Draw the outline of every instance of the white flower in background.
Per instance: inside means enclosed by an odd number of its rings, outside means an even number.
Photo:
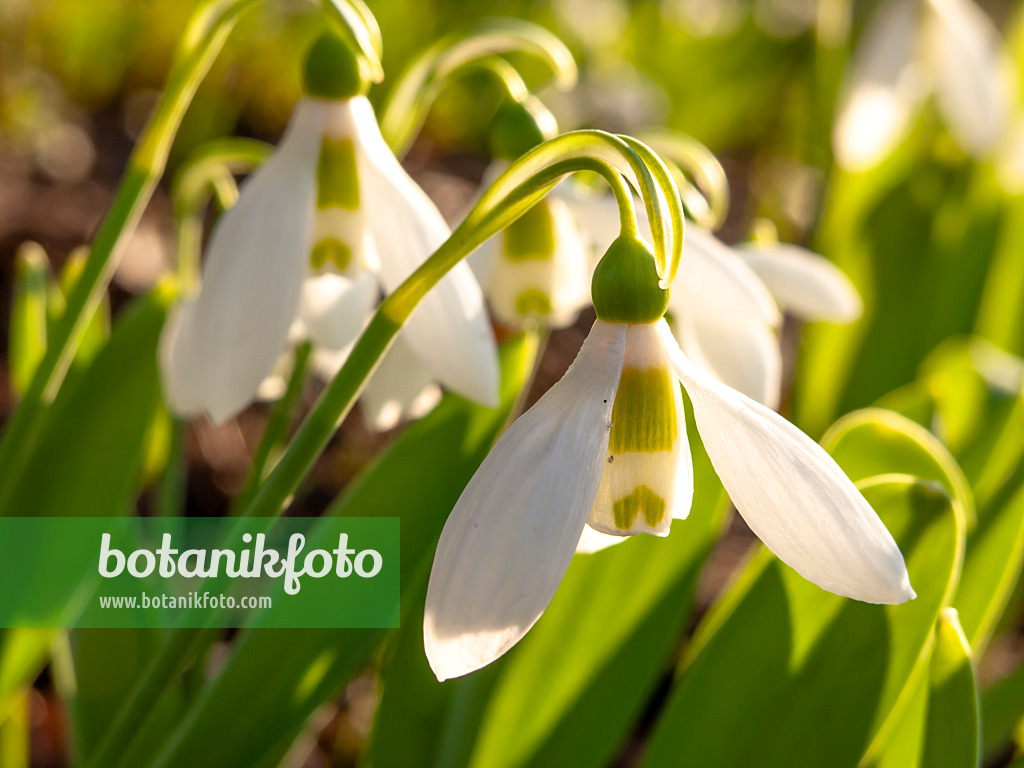
[[[221,217],[211,237],[199,294],[177,306],[161,338],[161,360],[166,391],[173,409],[184,416],[205,412],[217,423],[226,420],[246,406],[296,338],[307,337],[324,350],[342,351],[349,347],[363,327],[380,291],[392,292],[449,236],[450,230],[434,204],[404,170],[385,143],[357,74],[346,80],[345,57],[356,71],[354,59],[340,40],[326,36],[313,46],[306,66],[308,97],[299,102],[276,153],[242,185],[238,203]],[[496,348],[481,292],[468,267],[457,264],[419,304],[399,338],[432,379],[479,403],[497,405],[498,372]],[[392,384],[379,378],[404,377],[392,362],[377,375],[377,386]],[[423,391],[397,406],[404,413]]]
[[[749,526],[779,558],[816,584],[835,593],[867,602],[894,604],[914,598],[900,550],[867,502],[823,449],[779,415],[706,374],[681,351],[666,322],[656,318],[666,305],[648,301],[640,313],[620,312],[607,301],[621,301],[599,287],[595,277],[595,303],[599,318],[568,373],[503,435],[465,489],[444,528],[436,552],[426,600],[424,634],[427,657],[438,679],[444,680],[478,670],[506,652],[531,628],[553,597],[586,527],[621,537],[644,533],[667,535],[672,518],[684,518],[690,509],[693,478],[678,380],[688,392],[700,436],[728,494]],[[618,239],[605,258],[627,252]]]
[[[885,0],[865,32],[844,86],[832,139],[838,164],[852,171],[867,170],[885,158],[906,135],[912,119],[927,96],[934,93],[943,118],[957,144],[972,156],[982,155],[992,148],[1006,126],[1012,92],[1012,68],[994,24],[972,0]]]
[[[847,277],[827,259],[797,246],[784,244],[731,247],[700,226],[688,220],[685,231],[686,246],[669,305],[668,321],[687,357],[731,387],[772,408],[777,408],[781,394],[782,360],[777,334],[782,318],[780,308],[804,320],[843,323],[857,319],[861,311],[861,300]],[[618,235],[617,205],[610,195],[574,198],[571,208],[586,236],[596,247],[604,247]],[[636,211],[641,233],[649,240],[649,227],[644,209],[637,200]]]
[[[589,286],[590,274],[589,251],[582,238],[572,213],[564,201],[550,194],[474,252],[468,260],[487,297],[494,317],[505,325],[518,326],[531,319],[553,328],[562,328],[573,324],[580,310],[590,301]]]

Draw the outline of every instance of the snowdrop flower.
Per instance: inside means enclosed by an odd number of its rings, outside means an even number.
[[[581,309],[589,303],[590,261],[588,248],[567,203],[557,195],[548,195],[469,256],[468,260],[487,297],[493,314],[499,322],[514,327],[533,320],[555,329],[572,325]],[[522,102],[506,101],[498,110],[491,127],[491,149],[497,159],[484,174],[484,188],[506,168],[508,163],[558,133],[555,118],[534,96]]]
[[[678,380],[687,390],[700,436],[727,491],[749,526],[778,557],[811,581],[835,593],[867,602],[894,604],[914,598],[900,549],[863,497],[823,449],[779,415],[706,374],[681,351],[663,318],[670,292],[659,288],[651,253],[639,240],[624,236],[614,242],[594,272],[593,297],[598,318],[568,373],[504,434],[464,490],[440,536],[428,587],[424,621],[425,652],[438,680],[468,674],[501,656],[529,630],[550,602],[568,566],[585,526],[622,537],[643,533],[666,536],[672,519],[685,517],[691,503],[693,478]]]
[[[668,322],[689,359],[733,388],[771,408],[777,408],[781,394],[782,360],[777,334],[784,310],[803,320],[843,323],[855,321],[861,312],[861,301],[850,281],[838,268],[822,257],[798,247],[785,244],[731,247],[700,226],[689,221],[686,228],[686,252],[669,304]],[[600,247],[616,237],[617,208],[611,195],[572,198],[572,210],[589,240]],[[637,205],[638,226],[649,240],[649,226],[642,206]]]
[[[166,390],[173,409],[184,416],[204,412],[220,423],[245,408],[295,338],[305,336],[326,350],[345,350],[360,332],[380,291],[393,292],[451,233],[439,211],[403,169],[381,136],[356,59],[341,40],[325,34],[312,48],[305,65],[305,92],[274,155],[243,184],[237,204],[221,217],[211,237],[199,295],[177,306],[161,340],[161,359]],[[498,370],[496,348],[480,289],[467,266],[459,264],[420,303],[400,337],[433,379],[469,398],[490,406],[497,403]]]
[[[981,155],[991,148],[1001,134],[1007,120],[1012,89],[1012,69],[993,23],[972,0],[885,0],[866,30],[844,87],[832,139],[838,163],[851,171],[869,170],[888,155],[908,131],[911,119],[929,93],[934,92],[942,115],[958,145],[971,155]]]

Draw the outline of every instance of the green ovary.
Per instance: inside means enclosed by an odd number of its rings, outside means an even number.
[[[651,453],[671,450],[678,433],[673,386],[677,386],[667,370],[660,368],[641,370],[627,367],[623,369],[613,408],[609,450],[614,454],[629,452]]]
[[[332,263],[339,271],[343,271],[350,265],[352,253],[350,246],[334,238],[325,238],[314,246],[311,255],[311,265],[314,270],[323,269],[328,263]]]
[[[332,207],[354,210],[359,208],[359,189],[354,145],[350,139],[337,139],[323,138],[318,165],[318,206],[321,210]]]
[[[666,512],[666,501],[646,485],[640,485],[628,495],[613,502],[613,516],[616,527],[621,530],[627,530],[631,528],[636,517],[642,513],[645,521],[649,527],[654,528],[663,520]]]

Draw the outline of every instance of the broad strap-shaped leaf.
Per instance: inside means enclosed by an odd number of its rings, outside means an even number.
[[[795,754],[803,766],[855,767],[896,703],[915,669],[926,662],[934,625],[953,590],[963,548],[963,525],[948,496],[938,486],[903,476],[889,476],[862,483],[862,492],[900,543],[918,598],[898,606],[873,606],[826,593],[767,555],[758,556],[704,624],[648,744],[643,766],[675,765],[708,768],[742,765],[751,768],[792,766]]]

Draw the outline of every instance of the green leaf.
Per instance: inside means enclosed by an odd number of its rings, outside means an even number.
[[[10,503],[2,512],[8,515],[69,516],[103,516],[123,514],[132,496],[141,464],[145,437],[161,398],[155,349],[166,313],[174,292],[169,284],[158,287],[126,312],[110,339],[75,383],[63,387],[46,416],[38,442],[13,488]]]
[[[31,692],[26,690],[19,694],[9,710],[6,719],[0,717],[0,764],[7,768],[30,768],[30,731],[31,719],[30,714]]]
[[[386,635],[385,630],[249,630],[242,632],[224,668],[200,692],[194,704],[153,763],[161,768],[189,768],[195,765],[277,765],[316,708],[336,694],[342,684],[361,668]],[[537,346],[533,336],[521,335],[503,344],[501,407],[489,410],[449,394],[429,416],[409,426],[382,456],[367,468],[331,509],[330,514],[354,516],[401,517],[401,580],[406,589],[402,602],[407,604],[413,577],[432,557],[434,542],[462,490],[495,441],[531,369]]]
[[[638,719],[689,620],[700,568],[719,535],[726,506],[724,494],[691,422],[689,432],[693,442],[696,495],[689,519],[674,522],[670,537],[635,536],[596,554],[576,556],[547,611],[518,645],[482,672],[439,684],[430,672],[422,648],[422,609],[403,625],[401,640],[387,675],[371,744],[369,763],[376,768],[416,764],[434,766],[523,766],[604,765],[611,760]]]
[[[822,445],[840,464],[851,479],[856,481],[887,474],[904,474],[941,484],[959,507],[966,520],[973,524],[975,516],[973,496],[964,475],[946,447],[926,429],[897,413],[877,408],[870,408],[851,413],[837,421],[822,438]]]
[[[995,683],[982,693],[983,751],[987,760],[996,756],[1010,743],[1024,717],[1024,665],[1020,665],[1005,677]]]
[[[8,356],[11,388],[18,396],[24,393],[39,362],[45,353],[47,341],[47,297],[50,269],[45,251],[35,242],[26,242],[17,251],[15,264],[14,293],[11,309],[8,343]]]
[[[16,705],[17,698],[41,671],[46,661],[55,632],[49,629],[16,628],[0,630],[0,722],[10,713],[12,707]]]
[[[963,547],[963,524],[948,496],[934,484],[892,475],[863,482],[862,491],[900,545],[918,598],[900,606],[874,606],[842,598],[820,589],[765,553],[758,557],[705,622],[648,745],[644,766],[791,766],[797,754],[800,766],[856,766],[895,706],[915,669],[925,662],[934,626],[954,587]]]
[[[77,368],[83,367],[91,361],[106,342],[110,335],[110,314],[109,297],[104,293],[99,305],[91,316],[81,339],[75,351],[72,365]],[[83,246],[71,252],[61,271],[58,285],[51,292],[50,301],[51,323],[64,313],[64,298],[70,294],[83,271],[89,252],[88,248]]]
[[[954,609],[944,609],[940,614],[930,661],[913,687],[912,697],[892,731],[886,738],[879,757],[870,763],[875,768],[961,768],[978,765],[980,757],[980,713],[976,678],[969,646]]]
[[[936,632],[936,639],[929,670],[930,686],[928,720],[922,765],[931,768],[955,768],[977,765],[979,761],[980,714],[977,688],[970,648],[954,610],[947,609],[942,612]]]

